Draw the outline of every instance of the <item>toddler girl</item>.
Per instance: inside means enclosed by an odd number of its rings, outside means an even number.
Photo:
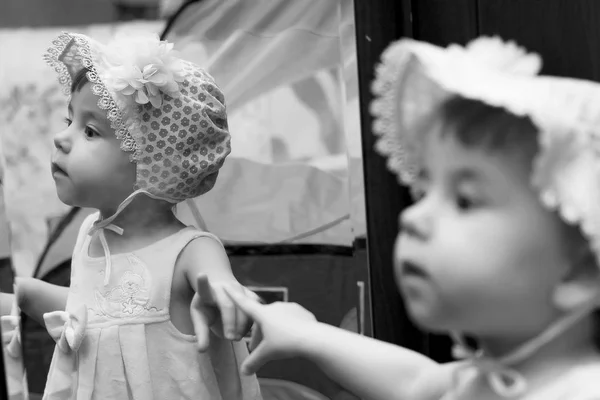
[[[199,67],[176,57],[171,44],[152,36],[121,37],[105,46],[84,35],[65,33],[56,38],[44,58],[58,73],[66,94],[70,95],[65,129],[56,135],[52,167],[58,197],[68,205],[98,209],[82,225],[73,253],[71,281],[65,311],[54,311],[43,314],[46,327],[57,343],[48,376],[44,399],[260,399],[257,378],[240,376],[238,367],[247,354],[245,344],[223,339],[241,339],[249,320],[241,313],[237,313],[223,290],[216,283],[208,301],[196,293],[196,277],[201,273],[222,284],[233,285],[241,294],[253,296],[235,280],[222,244],[214,235],[183,225],[171,211],[176,203],[205,193],[211,189],[230,149],[230,138],[223,95],[211,77]],[[18,295],[31,311],[44,309],[45,296],[25,290]]]

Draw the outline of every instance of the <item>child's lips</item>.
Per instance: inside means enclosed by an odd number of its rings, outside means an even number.
[[[411,260],[403,260],[400,265],[400,271],[398,277],[398,282],[400,291],[406,300],[421,298],[424,292],[427,292],[431,282],[431,277],[423,267]]]
[[[67,174],[63,168],[57,163],[56,162],[52,162],[51,167],[52,175],[54,176],[58,175],[67,176]]]
[[[427,278],[428,276],[427,272],[421,266],[414,262],[409,260],[405,260],[401,262],[401,273],[402,277],[408,277]]]

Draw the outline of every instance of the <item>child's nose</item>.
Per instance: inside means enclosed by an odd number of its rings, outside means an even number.
[[[71,147],[71,142],[69,138],[68,129],[68,128],[54,135],[54,144],[55,148],[64,152],[67,153],[70,151]]]
[[[428,207],[422,202],[418,202],[405,209],[400,215],[399,220],[399,227],[401,232],[416,239],[422,240],[426,240],[430,237],[432,228],[431,214],[428,210]]]

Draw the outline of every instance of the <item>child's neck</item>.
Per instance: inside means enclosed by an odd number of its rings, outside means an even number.
[[[509,367],[517,370],[526,375],[536,375],[544,371],[559,371],[564,370],[566,366],[579,364],[592,358],[600,359],[600,355],[595,347],[592,336],[593,330],[593,318],[590,314],[569,328],[557,337],[543,345],[523,360]],[[529,337],[496,338],[488,337],[480,337],[479,342],[486,355],[495,359],[500,359],[511,353],[526,342],[533,338]],[[542,333],[538,332],[535,337]]]
[[[179,225],[179,222],[172,212],[172,205],[165,202],[153,199],[145,195],[138,195],[118,214],[111,223],[124,230],[124,234],[128,236],[132,234],[134,235],[139,232],[145,232],[167,226]],[[114,214],[115,210],[105,210],[99,209],[102,219],[110,218]]]
[[[109,229],[103,232],[109,248],[112,255],[126,253],[144,248],[176,233],[186,226],[175,217],[172,211],[172,205],[165,202],[155,200],[143,195],[139,195],[117,215],[111,224],[123,229],[123,233],[116,233]],[[99,239],[98,237],[90,243],[88,254],[92,257],[99,257],[107,255]],[[100,210],[103,219],[111,218],[115,212],[111,210]]]

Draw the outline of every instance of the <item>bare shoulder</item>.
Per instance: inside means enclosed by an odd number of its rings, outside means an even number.
[[[228,258],[224,247],[216,236],[203,234],[191,240],[182,250],[179,257],[179,261],[185,264],[190,263],[197,264],[195,263],[206,261],[213,261],[216,259]]]
[[[202,273],[207,274],[209,278],[218,280],[225,279],[229,280],[233,277],[229,261],[228,256],[223,245],[216,236],[208,234],[202,234],[189,242],[182,250],[177,261],[176,269],[183,275],[187,277],[190,282],[195,287],[192,281],[197,275]]]

